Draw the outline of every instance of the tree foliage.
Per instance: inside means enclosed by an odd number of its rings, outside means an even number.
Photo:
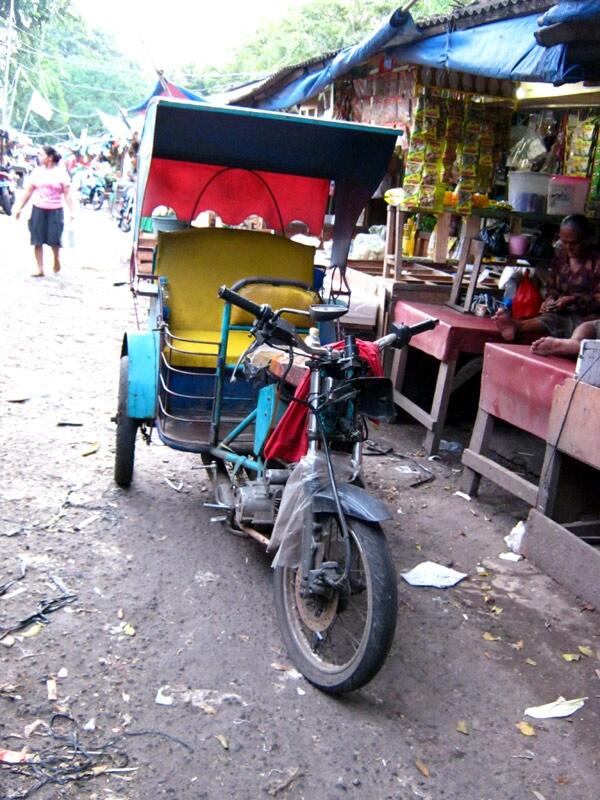
[[[69,5],[69,0],[14,0],[14,11],[17,28],[26,31],[34,31],[46,24],[55,16],[64,12]],[[0,0],[0,19],[7,20],[10,12],[11,0]]]
[[[84,128],[91,134],[101,133],[102,127],[96,108],[110,114],[139,102],[148,92],[148,80],[143,77],[140,66],[119,50],[112,37],[103,31],[92,29],[72,10],[70,0],[14,0],[16,29],[8,85],[13,86],[17,75],[11,121],[11,126],[20,129],[26,118],[29,101],[34,87],[47,100],[55,113],[49,122],[32,113],[27,120],[26,130],[36,138],[47,138],[52,141],[81,133]],[[270,74],[284,67],[299,63],[359,42],[362,38],[378,28],[396,9],[396,3],[383,0],[310,0],[290,10],[282,19],[269,22],[234,48],[229,62],[214,68],[188,64],[168,77],[179,83],[207,95]],[[447,11],[462,0],[420,0],[411,12],[416,18]],[[11,0],[0,0],[0,34],[8,17]]]
[[[17,79],[11,119],[11,126],[20,129],[26,120],[26,131],[36,138],[61,139],[72,135],[79,136],[84,128],[92,135],[104,131],[96,109],[116,115],[119,108],[137,103],[147,90],[147,82],[140,74],[140,67],[119,50],[110,36],[103,31],[92,29],[77,15],[69,11],[69,0],[16,0],[15,17],[19,6],[10,72],[9,86]],[[48,121],[36,114],[27,115],[27,108],[34,88],[47,100],[53,110],[52,119]]]
[[[235,48],[230,62],[218,69],[199,69],[189,64],[178,73],[179,78],[207,93],[273,73],[284,67],[302,62],[356,43],[382,24],[401,5],[384,0],[311,0],[292,10],[283,19],[270,22]],[[459,0],[420,0],[411,12],[416,19],[439,13],[444,13],[461,4]]]

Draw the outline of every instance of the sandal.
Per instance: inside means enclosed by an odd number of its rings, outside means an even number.
[[[45,273],[43,272],[37,272],[39,273],[34,273],[30,276],[36,278],[45,277]]]

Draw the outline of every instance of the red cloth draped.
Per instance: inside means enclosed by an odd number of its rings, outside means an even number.
[[[308,446],[307,428],[308,414],[308,408],[304,404],[291,401],[281,419],[269,437],[265,445],[264,452],[265,459],[277,459],[290,462],[296,462],[307,452]],[[383,374],[379,348],[372,342],[357,340],[356,344],[360,358],[367,363],[370,375],[380,378]],[[308,370],[306,375],[297,388],[294,397],[300,400],[306,400],[309,394],[310,374]],[[338,350],[344,347],[344,342],[337,342],[331,347]]]

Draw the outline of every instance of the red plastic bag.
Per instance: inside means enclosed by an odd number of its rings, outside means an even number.
[[[542,302],[542,298],[540,293],[529,277],[529,272],[526,271],[517,288],[512,301],[512,317],[515,319],[527,319],[535,317],[538,313]]]

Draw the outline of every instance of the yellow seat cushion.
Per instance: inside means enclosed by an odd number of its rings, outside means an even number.
[[[251,283],[238,290],[240,294],[258,304],[268,304],[274,311],[283,308],[290,308],[307,311],[312,303],[319,303],[319,297],[316,292],[292,286],[278,286],[270,284]],[[254,319],[252,315],[236,306],[232,306],[230,324],[235,325],[251,325]],[[283,313],[282,317],[297,328],[309,328],[311,324],[310,317],[298,314]]]
[[[224,304],[218,297],[217,291],[221,285],[231,286],[242,278],[261,277],[274,277],[298,280],[312,285],[315,249],[278,236],[247,230],[207,228],[190,228],[179,231],[159,233],[155,267],[156,274],[167,278],[169,287],[170,325],[175,330],[220,332]]]
[[[216,368],[218,349],[221,336],[219,331],[181,329],[171,330],[171,336],[194,341],[179,341],[175,338],[171,342],[171,348],[165,346],[165,355],[170,364],[175,367],[186,368]],[[248,331],[229,331],[226,365],[235,365],[240,356],[253,340]]]

